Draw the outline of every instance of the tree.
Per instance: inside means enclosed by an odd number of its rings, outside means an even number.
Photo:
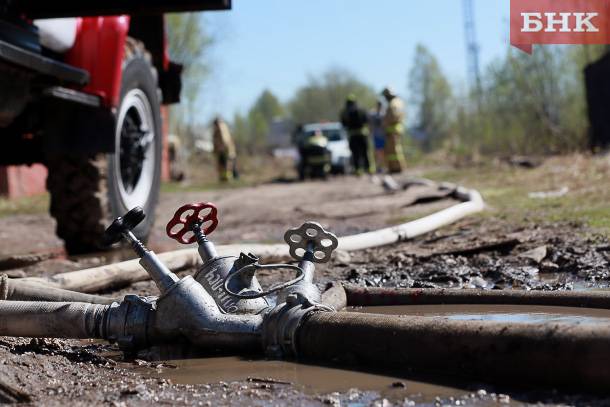
[[[372,108],[377,98],[375,90],[371,87],[358,79],[355,75],[344,69],[334,68],[324,73],[319,77],[310,77],[306,85],[297,90],[289,105],[291,116],[295,123],[306,123],[322,121],[337,121],[348,95],[353,94],[361,106],[365,108]]]
[[[453,118],[453,113],[455,105],[450,84],[445,77],[435,56],[431,54],[429,50],[420,44],[416,48],[413,66],[409,75],[409,82],[410,98],[416,110],[416,122],[415,127],[418,133],[424,136],[422,147],[427,150],[437,147],[449,137]]]
[[[531,56],[511,49],[506,55],[490,64],[484,75],[483,86],[479,107],[461,103],[456,127],[463,151],[467,148],[486,154],[547,154],[571,151],[586,147],[587,117],[582,70],[588,60],[594,59],[603,51],[599,48],[580,47],[540,46]]]
[[[237,149],[243,149],[247,145],[249,136],[248,121],[242,114],[236,113],[233,118],[232,123],[232,134],[236,143]]]
[[[269,90],[265,89],[257,99],[252,107],[250,111],[260,113],[267,124],[271,123],[275,119],[284,115],[284,108],[282,104],[276,96]]]
[[[210,71],[210,67],[205,61],[204,57],[215,40],[205,31],[203,15],[199,13],[176,13],[166,15],[168,42],[171,59],[184,65],[182,80],[181,104],[173,106],[170,121],[170,127],[172,131],[180,133],[185,127],[194,126],[197,103],[201,93],[202,86]]]
[[[240,114],[234,116],[232,124],[234,136],[240,148],[248,150],[250,152],[261,151],[266,147],[268,134],[273,120],[285,116],[285,110],[281,102],[271,91],[266,89],[261,93],[252,106],[245,117]]]

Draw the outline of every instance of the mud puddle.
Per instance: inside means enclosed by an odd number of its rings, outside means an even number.
[[[420,403],[430,403],[440,399],[457,399],[467,396],[472,390],[457,381],[449,381],[428,380],[424,377],[408,379],[403,375],[381,369],[376,372],[355,371],[338,368],[295,363],[287,361],[256,359],[247,359],[239,357],[211,357],[198,359],[171,360],[162,364],[171,367],[159,369],[151,375],[163,379],[168,379],[173,383],[183,385],[199,385],[219,383],[250,382],[292,387],[310,395],[323,395],[337,392],[344,393],[356,389],[361,392],[369,392],[392,401],[408,399]],[[564,307],[504,305],[417,305],[411,306],[353,307],[347,311],[398,315],[423,316],[461,320],[477,320],[494,322],[539,324],[546,323],[610,323],[610,310]]]
[[[307,394],[320,395],[338,392],[347,392],[353,389],[363,392],[372,392],[381,397],[396,401],[407,398],[425,403],[434,401],[438,397],[445,398],[465,396],[470,391],[453,387],[428,383],[423,381],[407,380],[398,375],[370,373],[275,360],[254,360],[237,357],[215,357],[209,358],[170,361],[166,363],[176,368],[164,369],[158,372],[158,377],[171,380],[174,384],[193,385],[226,382],[242,382],[265,383],[276,385],[293,386]]]
[[[569,307],[518,305],[487,305],[454,304],[450,305],[423,305],[401,306],[355,307],[349,309],[350,312],[376,313],[394,315],[417,316],[437,317],[458,320],[471,320],[510,323],[529,323],[533,324],[550,323],[565,323],[582,324],[587,323],[596,324],[601,323],[610,324],[610,310]]]

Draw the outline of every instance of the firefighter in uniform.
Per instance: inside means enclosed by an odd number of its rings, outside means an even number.
[[[370,122],[369,127],[371,131],[374,151],[374,158],[377,172],[383,172],[385,165],[385,130],[383,124],[383,102],[378,100],[375,108],[370,114],[369,120]]]
[[[403,171],[406,165],[401,142],[402,135],[404,132],[404,127],[403,122],[405,117],[404,110],[404,103],[389,87],[384,89],[382,93],[387,102],[386,111],[383,120],[383,124],[385,132],[385,157],[387,169],[391,173],[399,173]]]
[[[183,180],[185,176],[184,172],[181,167],[180,157],[181,143],[179,138],[174,134],[170,134],[168,137],[168,157],[169,165],[170,179],[175,182],[179,182]]]
[[[234,169],[234,163],[236,156],[236,150],[235,145],[229,130],[228,126],[221,117],[217,117],[213,123],[213,145],[214,151],[217,161],[217,166],[219,178],[221,182],[227,182],[233,179]]]
[[[347,131],[349,135],[349,144],[352,155],[352,161],[354,169],[359,176],[365,172],[370,173],[374,172],[374,168],[370,154],[368,120],[368,116],[366,112],[359,107],[354,96],[350,95],[346,100],[345,107],[341,114],[341,123]]]
[[[299,149],[300,151],[301,159],[299,169],[299,176],[302,181],[308,176],[314,178],[326,178],[330,170],[330,154],[328,148],[328,140],[321,130],[316,130],[314,133],[305,139]]]

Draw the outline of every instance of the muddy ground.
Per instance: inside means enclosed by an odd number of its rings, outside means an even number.
[[[575,395],[557,390],[518,390],[477,382],[448,382],[457,389],[454,396],[423,394],[405,375],[398,381],[389,378],[381,388],[364,390],[319,391],[305,388],[296,382],[275,381],[254,375],[248,380],[222,382],[208,379],[198,384],[181,384],[168,378],[177,367],[174,362],[149,362],[123,359],[114,346],[90,341],[40,340],[0,338],[0,401],[31,403],[41,405],[148,405],[153,402],[175,405],[415,405],[480,405],[520,403],[609,405],[610,399],[592,395]],[[412,241],[352,254],[347,258],[338,258],[318,270],[317,279],[320,287],[337,280],[368,286],[429,287],[545,290],[606,289],[610,284],[610,242],[606,236],[580,222],[557,220],[505,219],[491,207],[486,215],[472,217]],[[220,227],[210,238],[219,243],[256,242],[279,242],[287,228],[296,226],[305,220],[317,220],[340,235],[356,233],[407,221],[452,205],[456,202],[425,186],[414,186],[405,191],[390,195],[368,178],[340,178],[325,182],[291,183],[271,183],[250,187],[202,191],[185,190],[163,193],[150,246],[160,252],[179,247],[164,235],[164,227],[176,208],[185,203],[205,200],[215,202],[220,207]],[[45,275],[93,266],[132,256],[122,250],[109,255],[69,258],[62,254],[61,243],[53,235],[53,221],[45,213],[0,218],[1,256],[34,252],[48,258],[34,265],[16,263],[10,273],[16,277]],[[142,282],[113,295],[131,293],[148,294],[156,292],[151,282]],[[262,283],[269,284],[284,276],[262,275]],[[447,383],[447,378],[428,378],[424,381]]]

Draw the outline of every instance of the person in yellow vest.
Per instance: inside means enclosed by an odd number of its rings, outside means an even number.
[[[308,176],[312,178],[319,178],[326,179],[330,170],[330,166],[331,162],[330,157],[330,153],[328,149],[328,140],[321,130],[316,130],[311,134],[306,136],[300,149],[301,155],[301,161],[299,169],[299,176],[302,181]]]
[[[227,182],[233,179],[234,169],[234,162],[236,158],[236,148],[228,126],[221,117],[217,117],[213,123],[213,147],[217,162],[218,175],[221,182]]]
[[[404,121],[405,117],[404,108],[404,102],[395,94],[391,88],[388,87],[383,90],[382,94],[385,98],[387,102],[386,110],[383,119],[383,124],[385,132],[385,157],[387,169],[391,173],[400,173],[405,169],[406,165],[402,145],[402,136],[404,132]]]

